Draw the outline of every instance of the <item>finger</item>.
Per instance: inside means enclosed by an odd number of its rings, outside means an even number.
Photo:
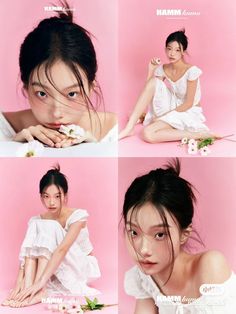
[[[21,132],[22,135],[24,139],[28,142],[35,140],[34,139],[34,137],[33,137],[28,129],[23,129]]]
[[[17,298],[16,300],[19,301],[23,301],[26,297],[30,295],[31,291],[31,288],[30,288],[28,289],[27,289],[21,292]]]
[[[63,148],[65,148],[73,145],[72,144],[73,139],[68,139],[62,143],[61,146]]]
[[[42,131],[45,135],[46,136],[50,138],[54,143],[60,142],[62,140],[66,138],[66,135],[62,134],[59,132],[55,130],[44,128],[43,127]]]
[[[29,297],[28,303],[30,303],[33,298],[37,292],[38,291],[34,291],[34,293],[33,291]]]
[[[54,147],[54,142],[47,137],[44,133],[41,132],[43,131],[37,130],[36,130],[34,134],[34,138],[35,137],[40,141],[45,144],[51,147]]]

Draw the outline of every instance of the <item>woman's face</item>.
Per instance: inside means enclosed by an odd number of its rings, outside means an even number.
[[[87,112],[87,108],[85,100],[81,93],[81,89],[74,75],[68,66],[63,61],[59,60],[53,64],[48,72],[49,80],[47,77],[45,70],[45,66],[41,65],[38,69],[33,72],[27,91],[31,108],[35,117],[38,122],[46,127],[54,129],[59,129],[61,125],[78,124],[83,115]],[[90,93],[89,84],[86,76],[78,66],[78,69],[82,77],[84,87],[87,97]],[[49,82],[52,81],[53,85]]]
[[[48,211],[53,214],[57,214],[60,213],[61,209],[66,203],[66,196],[63,191],[62,188],[57,187],[56,185],[52,184],[45,188],[42,194],[41,195],[41,199],[43,204]]]
[[[175,63],[180,60],[182,59],[183,55],[183,49],[181,45],[177,41],[173,41],[173,42],[168,43],[166,49],[165,49],[167,57],[168,58],[170,63]]]
[[[176,223],[167,211],[164,210],[167,220],[168,225],[166,226],[169,230],[173,245],[174,255],[172,258],[171,244],[171,243],[160,215],[156,208],[150,203],[146,203],[137,210],[134,210],[133,214],[131,214],[132,210],[128,212],[126,228],[126,242],[128,250],[130,254],[142,272],[148,275],[154,275],[169,272],[173,258],[176,258],[180,250],[180,233]]]

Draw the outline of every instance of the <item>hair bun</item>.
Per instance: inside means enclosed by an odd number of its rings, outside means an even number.
[[[58,163],[54,165],[53,168],[47,171],[47,174],[60,173],[60,166]]]
[[[180,175],[180,173],[181,167],[180,162],[178,158],[174,158],[176,159],[173,159],[165,165],[166,169],[164,170],[171,174],[178,176]]]

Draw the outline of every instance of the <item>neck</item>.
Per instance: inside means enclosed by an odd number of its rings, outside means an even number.
[[[180,59],[180,60],[174,63],[171,63],[170,65],[173,71],[174,70],[178,70],[182,68],[185,63],[183,59]]]
[[[191,269],[191,263],[189,263],[190,259],[191,259],[191,255],[187,253],[182,250],[176,258],[175,257],[172,274],[171,271],[171,267],[169,267],[161,272],[153,276],[152,277],[159,287],[163,287],[165,289],[171,288],[172,289],[179,289],[183,287],[187,281],[188,276],[189,277]]]

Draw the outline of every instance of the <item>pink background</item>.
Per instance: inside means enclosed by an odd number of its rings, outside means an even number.
[[[228,0],[224,1],[198,0],[189,1],[185,0],[151,0],[147,1],[139,0],[119,0],[119,99],[122,100],[119,105],[119,115],[121,126],[125,124],[145,83],[147,72],[148,64],[152,57],[160,57],[163,64],[167,62],[164,50],[166,37],[171,33],[185,27],[189,42],[187,62],[199,66],[203,72],[201,77],[202,97],[202,106],[207,119],[207,123],[211,130],[219,134],[227,134],[236,133],[235,124],[236,109],[235,102],[236,96],[235,81],[236,81],[234,68],[236,51],[235,37],[236,33],[236,14],[234,1]],[[138,156],[154,155],[152,145],[144,145],[136,137],[123,139],[120,143],[120,156]],[[156,9],[179,9],[196,12],[200,12],[200,16],[193,16],[185,18],[169,19],[165,16],[156,16]],[[173,156],[173,145],[159,145],[158,156]],[[228,146],[220,146],[226,155],[231,150]],[[217,149],[216,155],[220,154]]]
[[[219,158],[203,159],[181,158],[182,166],[181,176],[188,180],[194,185],[198,192],[196,195],[198,200],[195,212],[195,217],[194,222],[195,226],[206,247],[200,247],[200,251],[212,249],[221,251],[225,256],[233,270],[236,271],[235,227],[235,222],[236,216],[235,209],[236,163],[236,159],[230,158]],[[163,166],[169,160],[165,158],[119,158],[119,196],[118,194],[120,212],[122,210],[124,195],[131,182],[138,176],[144,174],[153,169]],[[127,314],[127,307],[130,312],[134,302],[133,298],[125,295],[123,287],[124,273],[134,265],[125,248],[123,237],[123,227],[121,223],[119,235],[119,300],[120,310],[119,314]],[[196,242],[190,242],[194,245],[199,248]]]
[[[43,19],[54,15],[49,11],[44,11],[44,6],[51,6],[51,3],[58,4],[57,0],[53,1],[46,0],[34,1],[28,0],[14,1],[14,4],[6,0],[1,1],[0,22],[1,52],[0,50],[0,66],[1,70],[0,79],[0,96],[1,102],[0,109],[3,111],[10,111],[21,110],[27,107],[27,100],[22,96],[18,65],[19,49],[22,42],[26,35]],[[98,61],[98,80],[102,88],[105,101],[105,106],[107,111],[115,111],[116,106],[115,102],[116,86],[117,56],[117,6],[116,1],[98,0],[67,0],[76,10],[74,13],[75,21],[90,31],[96,37],[92,39],[96,50]]]
[[[107,303],[116,303],[118,262],[117,252],[118,248],[117,239],[117,159],[85,159],[82,158],[78,159],[58,159],[62,172],[67,176],[69,184],[69,197],[68,206],[87,209],[90,215],[88,222],[88,226],[92,243],[94,247],[94,254],[97,258],[101,269],[102,277],[91,284],[103,293],[98,299]],[[13,286],[19,264],[18,259],[19,250],[27,227],[27,223],[30,217],[36,215],[45,210],[40,200],[38,189],[38,185],[41,178],[57,161],[56,159],[42,159],[33,158],[29,159],[2,159],[0,163],[1,183],[0,182],[1,218],[0,241],[1,256],[0,261],[1,277],[0,288],[7,290]]]

